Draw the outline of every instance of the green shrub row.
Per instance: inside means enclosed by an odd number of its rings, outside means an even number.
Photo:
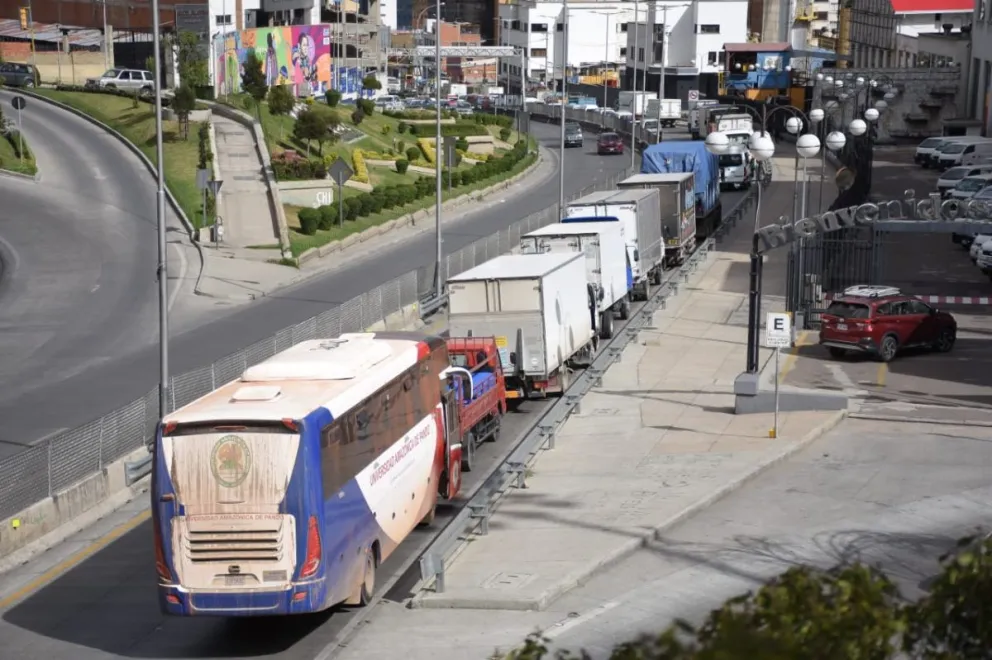
[[[435,192],[435,181],[433,177],[420,176],[411,184],[377,186],[373,191],[344,199],[344,219],[352,221],[378,213],[385,209],[401,207],[423,198],[433,196]],[[497,175],[507,173],[527,155],[526,143],[520,141],[512,151],[501,158],[478,164],[467,170],[451,173],[451,188],[470,185]],[[337,225],[339,217],[338,203],[299,210],[300,232],[307,235],[313,235],[319,230],[327,230]],[[397,171],[406,172],[407,161],[398,160]],[[443,183],[448,181],[448,171],[441,171]]]
[[[289,159],[273,158],[271,162],[274,174],[278,181],[298,181],[318,179],[324,179],[327,175],[327,167],[322,160],[312,159]]]
[[[874,566],[857,562],[841,564],[829,570],[795,565],[757,590],[729,599],[698,625],[681,620],[662,632],[634,639],[614,647],[610,660],[948,660],[978,660],[992,657],[992,539],[976,536],[959,540],[957,548],[941,558],[941,572],[926,581],[927,593],[918,600],[907,600],[891,578]],[[582,660],[589,655],[560,650],[552,657],[548,648],[550,641],[535,633],[520,648],[506,655],[497,651],[491,658],[502,660]]]
[[[480,124],[465,122],[466,123],[446,124],[441,124],[441,131],[442,137],[447,137],[451,136],[456,137],[481,136],[489,135],[488,130]],[[436,125],[432,124],[412,124],[408,129],[411,134],[418,137],[436,137]]]
[[[154,96],[147,94],[140,94],[133,90],[112,89],[103,87],[88,87],[77,85],[56,85],[54,90],[64,92],[85,93],[111,95],[131,99],[138,99],[150,104],[154,102]],[[168,107],[171,101],[170,97],[162,96],[162,107]]]

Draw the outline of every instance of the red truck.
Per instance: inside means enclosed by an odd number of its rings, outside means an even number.
[[[501,370],[495,337],[458,337],[447,339],[448,356],[451,367],[449,371],[458,386],[456,393],[459,413],[459,426],[463,448],[461,470],[469,473],[473,467],[475,448],[483,442],[499,440],[502,417],[507,410],[505,381]]]

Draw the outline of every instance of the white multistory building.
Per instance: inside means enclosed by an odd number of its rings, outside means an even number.
[[[549,82],[561,78],[563,40],[564,27],[561,3],[525,2],[513,4],[500,4],[499,9],[500,31],[500,45],[527,49],[528,81]],[[626,25],[633,20],[633,3],[609,2],[570,5],[568,13],[568,37],[567,60],[569,69],[606,62],[613,63],[623,62],[626,55]],[[500,73],[519,80],[520,62],[502,60]]]
[[[971,116],[982,120],[985,135],[992,136],[992,0],[975,0],[971,32],[970,73],[968,84],[968,100]]]
[[[940,53],[932,53],[921,47],[919,38],[924,36],[959,33],[972,23],[975,0],[852,0],[850,48],[854,68],[886,67],[891,68],[915,67],[921,64],[932,65],[931,59],[949,59]]]

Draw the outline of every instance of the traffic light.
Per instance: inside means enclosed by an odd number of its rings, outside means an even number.
[[[29,9],[26,7],[21,7],[19,10],[20,28],[23,30],[28,30],[30,25],[30,20]]]

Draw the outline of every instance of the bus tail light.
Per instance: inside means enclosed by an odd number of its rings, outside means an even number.
[[[306,550],[306,556],[300,574],[300,579],[309,578],[315,574],[320,565],[321,557],[321,541],[317,521],[315,516],[310,516],[308,523]]]
[[[156,569],[160,579],[166,583],[174,583],[175,579],[166,561],[164,552],[162,536],[158,525],[153,522],[155,551]]]

